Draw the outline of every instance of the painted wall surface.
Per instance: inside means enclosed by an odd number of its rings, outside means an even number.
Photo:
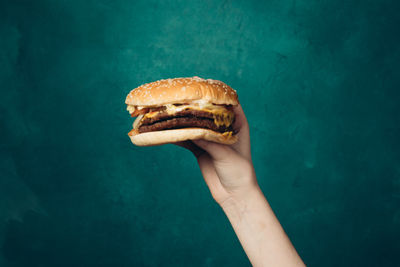
[[[250,266],[248,260],[222,211],[212,199],[203,181],[195,160],[190,153],[173,145],[145,148],[134,147],[127,136],[132,124],[124,103],[126,94],[137,85],[163,78],[194,76],[223,80],[237,90],[251,127],[252,146],[255,168],[261,186],[285,229],[305,262],[310,266],[399,266],[400,230],[400,2],[393,0],[312,1],[292,0],[249,1],[117,0],[36,0],[2,0],[0,7],[0,266]]]

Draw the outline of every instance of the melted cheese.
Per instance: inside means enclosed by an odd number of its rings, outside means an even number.
[[[216,112],[212,112],[214,117],[214,122],[218,127],[221,126],[225,126],[227,127],[231,125],[233,121],[234,117],[234,113],[232,111],[228,111],[222,112],[218,111]]]
[[[202,110],[210,111],[211,110],[218,110],[225,111],[226,109],[225,107],[221,106],[215,105],[204,100],[196,100],[198,101],[194,101],[189,105],[181,105],[167,104],[165,105],[166,109],[166,110],[170,115],[188,108]],[[127,109],[131,115],[135,110],[140,110],[147,107],[141,106],[127,105]]]
[[[159,114],[160,113],[162,112],[160,111],[154,111],[152,112],[146,113],[144,116],[144,118],[151,118]]]
[[[232,137],[233,133],[232,131],[227,131],[229,132],[225,132],[222,134],[225,138],[229,138]]]

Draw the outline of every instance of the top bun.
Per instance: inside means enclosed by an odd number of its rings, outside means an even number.
[[[210,103],[216,104],[233,105],[238,105],[238,97],[235,90],[221,81],[209,79],[204,79],[197,77],[193,77],[191,78],[179,78],[160,80],[142,85],[132,90],[128,95],[125,102],[126,104],[136,106],[158,106],[167,104],[182,103],[189,103],[198,100],[204,100]]]

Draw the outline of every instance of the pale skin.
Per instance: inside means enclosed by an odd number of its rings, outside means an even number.
[[[203,140],[188,141],[177,143],[177,145],[187,148],[195,155],[205,181],[214,199],[222,208],[229,220],[245,252],[253,266],[305,266],[283,229],[258,184],[251,157],[249,125],[240,105],[234,108],[236,119],[233,127],[238,131],[238,142],[232,145],[224,145]]]

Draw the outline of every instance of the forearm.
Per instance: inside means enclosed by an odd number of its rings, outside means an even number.
[[[305,266],[291,243],[276,217],[263,194],[257,185],[251,193],[239,198],[230,198],[224,201],[221,205],[240,241],[247,255],[253,266]]]

